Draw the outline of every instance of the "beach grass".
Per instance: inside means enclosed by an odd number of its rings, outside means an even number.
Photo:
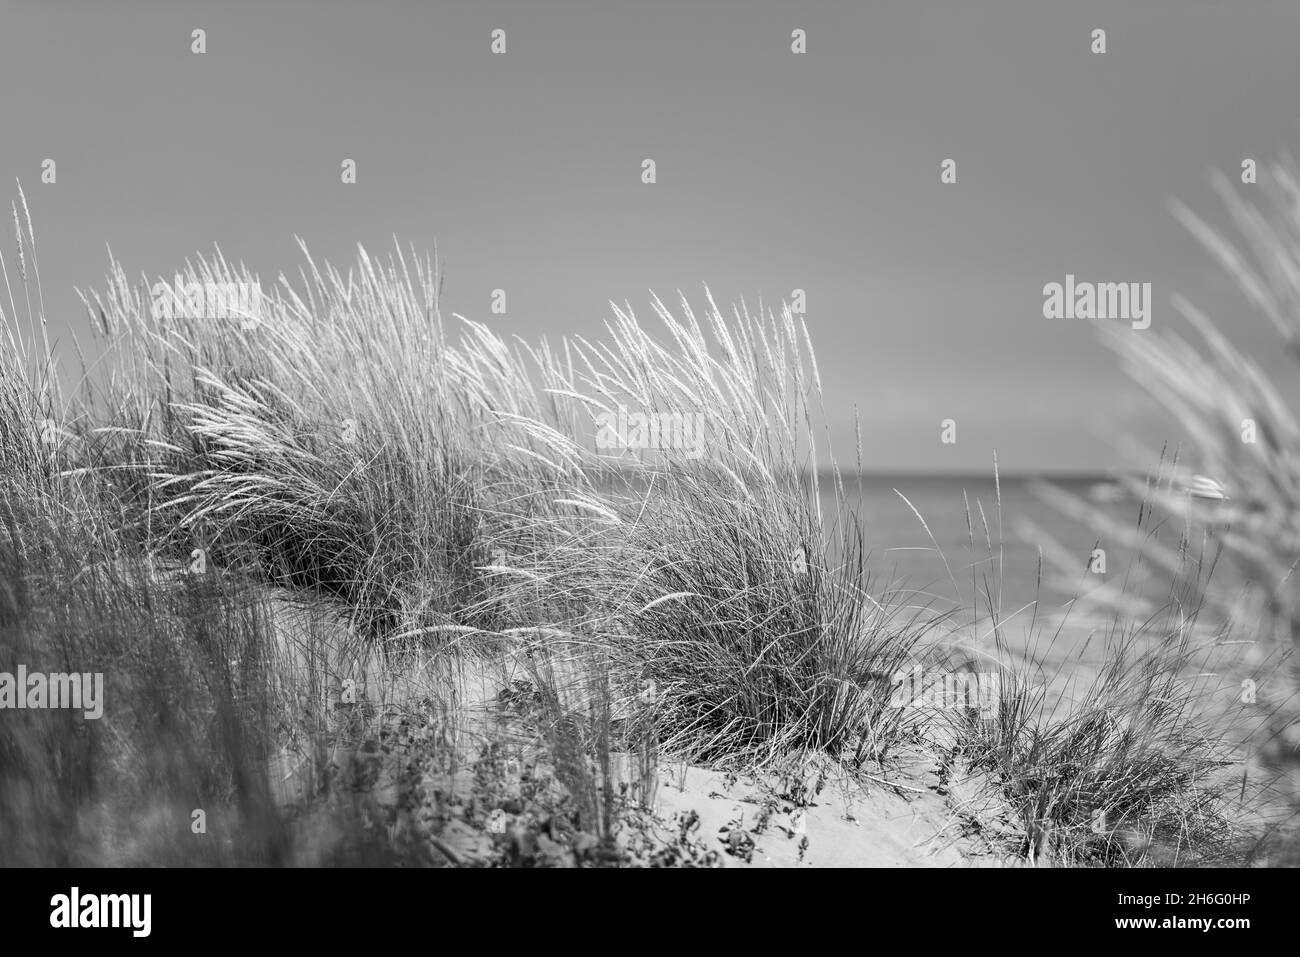
[[[297,277],[270,284],[217,254],[186,265],[182,282],[258,289],[256,321],[158,317],[147,280],[132,282],[114,262],[103,292],[83,295],[103,357],[66,397],[47,338],[29,218],[19,229],[19,295],[6,274],[8,347],[0,364],[0,643],[6,659],[54,670],[104,673],[109,687],[103,723],[42,711],[3,725],[0,847],[23,863],[632,862],[625,835],[644,832],[662,759],[750,773],[816,754],[852,776],[877,774],[891,756],[918,747],[989,770],[1022,820],[1023,840],[1003,848],[1009,857],[1116,865],[1150,863],[1171,846],[1217,859],[1238,847],[1218,790],[1207,794],[1204,775],[1226,761],[1214,737],[1200,732],[1185,674],[1187,628],[1159,626],[1156,653],[1119,637],[1086,704],[1060,711],[1013,684],[999,699],[999,716],[945,737],[935,717],[891,701],[897,675],[950,634],[950,616],[865,573],[862,524],[853,512],[853,471],[845,478],[819,429],[821,383],[807,328],[788,306],[772,311],[652,303],[657,334],[619,305],[599,341],[507,342],[483,324],[441,315],[435,264],[398,248],[384,261],[361,251],[347,273],[305,257]],[[704,441],[598,439],[627,410],[701,428]],[[684,866],[712,861],[683,827],[652,860]],[[223,841],[194,842],[194,810],[222,821]],[[289,641],[288,610],[305,608],[313,625]],[[466,673],[494,675],[492,689],[474,701]],[[1096,812],[1132,838],[1096,838]],[[813,479],[824,469],[836,476],[828,492]]]

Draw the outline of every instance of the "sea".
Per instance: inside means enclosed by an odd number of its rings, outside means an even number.
[[[1065,622],[1065,644],[1085,639],[1100,623],[1077,612],[1077,599],[1123,571],[1132,558],[1107,539],[1106,523],[1137,524],[1140,503],[1127,497],[1119,484],[1104,476],[1034,476],[895,474],[844,478],[846,505],[857,514],[864,531],[869,590],[875,595],[891,589],[918,607],[949,614],[954,623],[991,622],[990,604],[1007,641],[1023,645]],[[821,476],[823,508],[835,500],[831,478]],[[1062,493],[1080,503],[1075,515],[1069,514],[1057,504]]]

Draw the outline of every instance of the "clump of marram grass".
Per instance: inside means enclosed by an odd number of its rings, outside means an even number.
[[[263,320],[250,330],[216,320],[155,319],[143,287],[131,285],[116,264],[107,297],[88,297],[121,365],[106,402],[138,425],[128,441],[148,454],[134,459],[148,499],[143,520],[172,534],[171,548],[186,555],[197,542],[219,559],[228,551],[252,552],[271,581],[319,592],[349,606],[361,630],[373,639],[498,631],[530,622],[521,606],[503,601],[496,572],[516,550],[543,547],[557,489],[582,478],[570,464],[555,464],[552,445],[539,454],[525,413],[537,414],[533,398],[512,384],[489,390],[508,363],[494,356],[458,354],[445,339],[436,301],[436,279],[427,263],[411,272],[400,256],[382,267],[361,253],[360,279],[309,264],[301,294],[287,282],[262,294]],[[257,277],[218,258],[188,268],[186,282],[256,282]]]
[[[626,635],[617,655],[643,681],[651,681],[664,701],[660,720],[665,749],[714,763],[752,765],[789,751],[817,750],[855,761],[883,756],[903,716],[888,703],[890,679],[928,625],[924,618],[895,609],[893,595],[870,596],[859,541],[834,565],[800,488],[768,484],[728,489],[715,477],[682,469],[662,474],[662,488],[629,523],[626,541],[615,560],[634,563],[641,573],[620,592]]]
[[[882,755],[900,735],[901,714],[888,706],[890,676],[930,624],[921,614],[907,613],[892,593],[871,596],[863,567],[862,533],[837,472],[830,510],[808,477],[819,470],[814,422],[820,384],[807,330],[786,306],[779,317],[736,309],[728,322],[710,298],[702,322],[683,298],[680,319],[656,299],[653,307],[667,334],[662,342],[646,330],[629,310],[616,308],[606,341],[567,343],[562,362],[557,352],[533,352],[547,393],[556,397],[556,421],[581,436],[637,413],[672,422],[695,416],[695,446],[669,441],[641,449],[633,436],[617,436],[590,459],[595,489],[589,500],[603,525],[564,569],[548,577],[562,592],[579,578],[600,585],[592,607],[595,630],[610,646],[625,687],[654,687],[663,750],[718,764],[760,763],[789,750],[819,749],[857,762]]]
[[[1194,644],[1192,624],[1174,625],[1167,619],[1141,631],[1106,635],[1099,672],[1092,676],[1054,676],[1065,681],[1064,698],[1047,685],[1026,680],[1004,682],[993,720],[964,720],[956,750],[970,766],[990,771],[1019,816],[1025,839],[1015,850],[1033,861],[1110,866],[1239,863],[1248,853],[1240,801],[1242,755],[1204,702],[1223,690],[1216,676],[1196,673],[1205,651]]]
[[[1214,555],[1196,555],[1185,540],[1185,560],[1159,607],[1144,603],[1137,618],[1115,612],[1089,630],[1078,622],[1081,597],[1067,602],[1062,617],[1046,614],[1039,597],[1024,608],[1002,608],[1002,494],[995,461],[996,503],[966,500],[967,537],[974,601],[969,627],[973,636],[959,644],[973,655],[983,676],[997,679],[979,705],[932,710],[922,737],[939,745],[948,774],[978,772],[985,791],[972,803],[996,811],[1006,808],[1015,827],[1005,829],[975,813],[972,819],[1004,852],[1040,864],[1080,866],[1221,865],[1252,860],[1260,789],[1243,781],[1247,754],[1241,746],[1252,708],[1237,694],[1241,689],[1223,668],[1225,634],[1205,626],[1203,597],[1214,570]],[[1118,593],[1140,592],[1135,569],[1116,576]],[[1138,514],[1139,530],[1154,535],[1153,512],[1145,506]],[[1060,549],[1043,531],[1031,527],[1026,537]]]

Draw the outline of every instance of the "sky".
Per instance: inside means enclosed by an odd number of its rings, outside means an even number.
[[[1094,472],[1152,462],[1174,427],[1097,342],[1098,320],[1043,317],[1044,284],[1080,280],[1153,284],[1152,328],[1132,335],[1161,334],[1179,323],[1168,301],[1180,292],[1216,319],[1231,339],[1273,364],[1268,328],[1168,212],[1176,196],[1212,222],[1225,221],[1206,174],[1295,150],[1300,131],[1300,2],[474,2],[0,0],[0,172],[10,201],[20,180],[29,196],[50,328],[64,344],[91,334],[74,288],[103,288],[109,246],[131,276],[170,276],[186,259],[217,247],[262,275],[296,274],[300,235],[318,257],[345,264],[364,246],[437,248],[445,278],[443,311],[486,322],[504,336],[591,336],[611,316],[609,302],[627,303],[647,323],[652,296],[774,305],[803,289],[835,448],[853,458],[855,407],[869,470]],[[1132,433],[1152,461],[1135,463],[1116,449]],[[507,314],[490,313],[492,289],[507,290]],[[941,421],[957,421],[956,443],[941,442]],[[792,30],[806,30],[807,52],[791,52]],[[341,183],[340,163],[357,162],[356,183]],[[1092,53],[1092,30],[1105,29],[1107,52]],[[56,182],[41,183],[42,161],[56,160]],[[206,31],[206,53],[191,52],[193,29]],[[642,183],[642,160],[655,160],[657,182]],[[506,53],[492,54],[493,29],[505,30]],[[941,163],[955,161],[956,182],[941,182]]]

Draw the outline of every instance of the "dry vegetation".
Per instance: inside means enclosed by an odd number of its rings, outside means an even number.
[[[1195,615],[1152,619],[1137,632],[1116,621],[1106,667],[1076,706],[1007,680],[994,719],[890,706],[890,677],[939,645],[949,623],[899,590],[866,579],[853,493],[817,434],[819,379],[807,331],[796,315],[655,306],[660,336],[617,307],[600,342],[508,343],[480,323],[443,324],[433,264],[397,250],[385,263],[362,252],[347,274],[311,261],[273,286],[215,256],[187,268],[186,282],[252,282],[263,290],[258,323],[153,318],[148,282],[132,283],[115,263],[105,292],[84,297],[105,357],[70,398],[62,395],[45,329],[26,202],[14,209],[20,257],[4,310],[8,343],[0,358],[0,665],[106,674],[107,713],[99,723],[60,711],[6,713],[0,726],[0,859],[9,864],[320,863],[710,866],[744,840],[699,835],[697,821],[655,813],[659,768],[669,759],[738,774],[825,761],[856,782],[877,781],[898,755],[924,750],[950,774],[959,765],[1013,822],[989,839],[1002,859],[1117,864],[1238,861],[1247,852],[1231,809],[1233,741],[1208,729],[1187,674]],[[592,416],[618,408],[704,414],[707,456],[595,448]],[[988,607],[974,609],[1001,646],[995,583],[984,583]],[[1009,674],[1033,675],[1037,663],[998,655]],[[193,809],[206,811],[207,836],[193,833]],[[822,468],[836,477],[828,495],[813,478]]]

